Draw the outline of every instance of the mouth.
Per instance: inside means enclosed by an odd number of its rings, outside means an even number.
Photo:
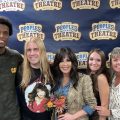
[[[63,67],[65,68],[61,68],[65,70],[70,69],[67,67]]]
[[[2,48],[6,46],[2,43],[0,43],[0,48]]]

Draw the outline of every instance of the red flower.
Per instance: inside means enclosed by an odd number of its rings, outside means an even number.
[[[46,105],[46,107],[48,110],[52,108],[55,108],[57,113],[58,113],[58,114],[63,112],[66,108],[66,97],[65,96],[55,95],[57,96],[53,95],[50,97],[50,99]]]

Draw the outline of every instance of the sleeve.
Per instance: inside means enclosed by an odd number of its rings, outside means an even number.
[[[15,85],[18,86],[20,85],[22,78],[22,68],[23,58],[21,54],[19,52],[17,55],[17,62],[18,60],[17,65],[17,69],[15,79]]]
[[[22,65],[23,64],[19,65],[16,72],[15,81],[15,86],[18,87],[19,87],[22,80]]]
[[[19,61],[18,65],[21,65],[23,63],[23,59],[22,54],[19,53],[18,55],[18,59]]]
[[[85,105],[84,104],[83,109],[88,115],[92,115],[95,110],[96,109],[91,108],[89,105]]]
[[[87,115],[90,115],[96,110],[94,109],[96,105],[97,105],[95,96],[94,95],[92,85],[92,81],[90,77],[91,76],[85,75],[82,77],[82,82],[83,80],[82,84],[83,94],[83,98],[85,102],[85,106],[83,106],[83,110],[89,114]]]

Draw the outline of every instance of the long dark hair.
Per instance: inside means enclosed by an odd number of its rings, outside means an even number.
[[[72,68],[70,72],[70,79],[73,84],[73,87],[76,89],[77,84],[78,80],[79,79],[77,70],[78,68],[78,63],[75,53],[69,48],[63,48],[59,49],[55,56],[54,62],[51,68],[53,69],[51,69],[55,83],[55,87],[54,87],[53,91],[57,90],[61,84],[61,79],[63,78],[63,74],[60,69],[59,66],[59,64],[62,60],[63,62],[63,60],[67,55],[68,59],[72,62]]]
[[[93,90],[96,95],[97,91],[97,87],[98,89],[97,83],[97,79],[98,75],[103,74],[107,77],[108,82],[110,85],[110,75],[108,70],[106,66],[106,59],[105,55],[103,51],[97,48],[94,49],[89,52],[87,63],[87,72],[90,76],[92,78],[93,86]],[[93,74],[92,74],[90,69],[89,66],[89,59],[91,55],[94,51],[95,52],[99,54],[101,58],[101,66],[99,70],[95,72],[97,73]]]
[[[48,98],[49,97],[49,93],[47,88],[44,84],[43,86],[42,83],[37,83],[31,93],[28,94],[28,98],[29,98],[31,102],[34,102],[35,98],[37,95],[37,89],[40,89],[45,92],[45,98]]]

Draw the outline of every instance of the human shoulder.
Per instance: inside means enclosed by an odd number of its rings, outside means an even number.
[[[107,82],[107,78],[105,74],[101,74],[99,75],[98,75],[97,79],[98,83],[102,83],[100,82],[104,83],[102,82]]]
[[[22,55],[16,50],[12,49],[8,47],[6,47],[6,52],[11,55]]]
[[[81,74],[79,78],[78,85],[78,89],[80,89],[80,88],[86,93],[87,90],[90,90],[91,92],[92,82],[92,81],[89,75],[83,74]]]
[[[100,89],[105,88],[103,89],[108,89],[109,87],[108,81],[106,76],[104,74],[100,74],[97,79],[98,85],[99,90]]]
[[[23,58],[21,54],[16,50],[12,49],[8,47],[6,47],[6,54],[7,56],[16,58],[20,61],[22,62],[23,60]]]
[[[92,81],[89,75],[81,73],[79,73],[79,81],[82,82],[91,82]]]

